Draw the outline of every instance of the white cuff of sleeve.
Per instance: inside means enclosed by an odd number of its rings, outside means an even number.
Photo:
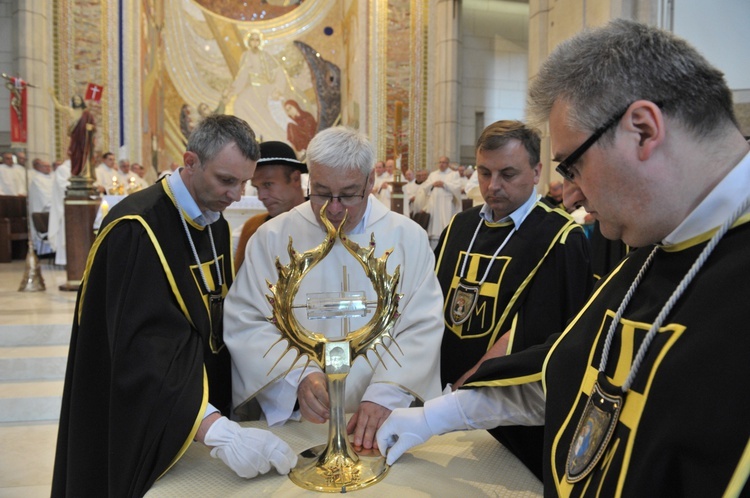
[[[301,420],[301,415],[293,410],[297,397],[297,390],[300,382],[307,376],[315,372],[322,372],[316,365],[309,365],[306,367],[299,367],[294,369],[282,379],[267,387],[256,396],[261,406],[264,415],[269,427],[278,426],[290,420]]]
[[[306,378],[309,375],[316,372],[325,373],[315,364],[311,364],[305,367],[298,367],[289,372],[285,377],[284,380],[296,390],[298,387],[300,382]]]
[[[208,402],[206,408],[204,412],[203,419],[214,413],[219,412],[219,410],[209,403]]]
[[[368,386],[361,400],[376,403],[392,411],[397,408],[406,408],[410,406],[414,400],[414,396],[391,384],[381,382],[377,382]]]
[[[285,423],[293,414],[293,410],[297,395],[297,388],[284,380],[280,380],[268,386],[261,391],[256,396],[269,427]]]

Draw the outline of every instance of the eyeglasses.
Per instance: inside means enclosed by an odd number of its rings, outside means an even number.
[[[367,187],[367,183],[364,185],[362,194],[348,195],[341,195],[337,196],[320,194],[311,194],[309,186],[308,187],[307,195],[311,202],[322,205],[327,201],[331,203],[336,200],[346,207],[352,207],[358,204],[364,198]]]
[[[614,116],[603,125],[595,130],[593,134],[580,146],[575,150],[566,158],[557,165],[556,171],[568,181],[574,181],[575,176],[572,169],[575,164],[580,158],[599,138],[622,118],[630,105],[628,105],[623,111]]]

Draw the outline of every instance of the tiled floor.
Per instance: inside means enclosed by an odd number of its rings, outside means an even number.
[[[7,498],[21,497],[26,498],[49,497],[57,430],[57,422],[52,423],[0,424],[0,497]]]
[[[0,336],[6,337],[19,330],[31,331],[22,347],[6,347],[10,344],[3,344],[3,355],[16,355],[20,357],[28,353],[28,346],[34,346],[34,328],[28,325],[40,325],[39,329],[52,325],[71,325],[76,293],[60,291],[57,286],[66,282],[65,272],[46,263],[40,265],[42,277],[47,290],[39,292],[19,292],[18,289],[24,277],[25,261],[15,261],[11,263],[0,263]],[[0,423],[0,498],[11,497],[49,497],[57,426],[57,421],[44,422],[14,423]]]
[[[19,292],[18,289],[24,278],[25,268],[25,262],[15,260],[10,263],[0,263],[0,325],[49,324],[71,323],[76,296],[75,292],[59,291],[58,286],[66,282],[66,275],[64,270],[46,263],[40,263],[41,275],[46,287],[46,291],[36,292]]]

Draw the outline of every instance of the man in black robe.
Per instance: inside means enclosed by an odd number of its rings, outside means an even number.
[[[133,194],[114,206],[105,218],[90,253],[77,300],[64,389],[51,496],[142,496],[180,457],[195,438],[213,448],[212,456],[218,457],[244,478],[269,470],[271,464],[285,474],[297,459],[287,445],[269,432],[241,427],[220,414],[229,414],[231,396],[230,357],[223,345],[221,302],[233,280],[229,226],[220,213],[239,198],[246,182],[252,177],[260,151],[253,132],[245,122],[232,116],[215,115],[205,119],[191,134],[184,157],[185,167],[153,186]]]
[[[750,273],[750,147],[736,124],[730,91],[722,75],[686,42],[665,31],[620,18],[599,29],[586,31],[559,45],[543,65],[530,89],[529,112],[536,119],[549,119],[552,153],[565,180],[565,205],[581,205],[600,222],[602,235],[637,248],[600,280],[591,297],[562,334],[545,345],[484,362],[462,390],[427,402],[423,409],[395,410],[378,431],[379,449],[388,451],[389,464],[412,446],[437,433],[511,423],[545,423],[544,483],[546,496],[750,496],[750,365],[748,361]]]
[[[515,353],[545,342],[548,336],[562,332],[569,320],[583,305],[593,285],[587,240],[582,228],[565,212],[551,208],[541,201],[536,189],[542,166],[540,159],[540,137],[537,131],[518,121],[498,121],[485,129],[476,143],[476,173],[485,203],[456,215],[443,233],[436,251],[436,272],[444,294],[444,332],[441,350],[441,376],[443,385],[452,384],[453,389],[459,388],[485,359]],[[495,428],[490,433],[516,454],[541,480],[542,470],[543,426],[532,427],[512,426]]]

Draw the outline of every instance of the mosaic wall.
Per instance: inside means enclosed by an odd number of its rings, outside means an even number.
[[[401,166],[405,169],[408,164],[409,151],[406,136],[408,131],[409,113],[409,91],[411,80],[411,57],[413,52],[411,46],[410,13],[410,0],[391,0],[388,2],[387,59],[386,69],[388,82],[387,89],[387,158],[402,158]]]
[[[102,101],[88,103],[97,123],[97,152],[110,151],[153,168],[154,173],[181,161],[188,134],[205,115],[214,111],[235,114],[248,121],[261,139],[290,142],[302,159],[311,137],[318,131],[341,123],[368,132],[381,158],[401,156],[405,168],[415,152],[408,145],[416,124],[425,122],[419,99],[425,82],[413,83],[422,76],[421,45],[414,42],[414,20],[426,19],[428,0],[389,0],[383,3],[360,0],[293,1],[283,0],[62,0],[55,3],[55,62],[56,96],[62,105],[70,102],[71,95],[84,93],[88,82],[104,86]],[[59,107],[56,117],[58,155],[64,158],[68,143],[69,113]]]
[[[238,21],[256,21],[271,20],[289,13],[296,9],[303,3],[302,0],[244,0],[241,2],[237,0],[194,0],[202,7],[224,17]]]
[[[76,95],[84,97],[88,83],[104,84],[106,77],[107,66],[106,62],[107,44],[102,35],[103,30],[102,21],[107,15],[107,5],[96,0],[63,0],[55,4],[54,14],[56,18],[54,35],[56,52],[55,77],[58,84],[54,91],[59,105],[63,107],[71,107],[71,97]],[[109,105],[109,94],[105,91],[100,101],[86,101],[87,108],[94,116],[96,125],[95,148],[98,153],[109,150],[110,146],[108,120],[104,119]],[[67,131],[72,122],[69,113],[59,107],[56,116],[56,157],[66,158],[69,141]]]
[[[142,104],[144,111],[144,135],[142,142],[150,155],[160,158],[159,169],[164,169],[168,160],[179,160],[188,134],[204,116],[212,112],[223,112],[236,115],[248,121],[260,139],[284,141],[291,144],[300,156],[304,156],[307,145],[317,131],[342,122],[341,92],[342,70],[346,63],[341,16],[336,2],[308,2],[280,15],[253,21],[242,20],[264,10],[231,11],[231,3],[203,0],[196,3],[173,0],[154,2],[143,0],[143,46],[144,60]],[[170,15],[159,17],[158,4]]]

